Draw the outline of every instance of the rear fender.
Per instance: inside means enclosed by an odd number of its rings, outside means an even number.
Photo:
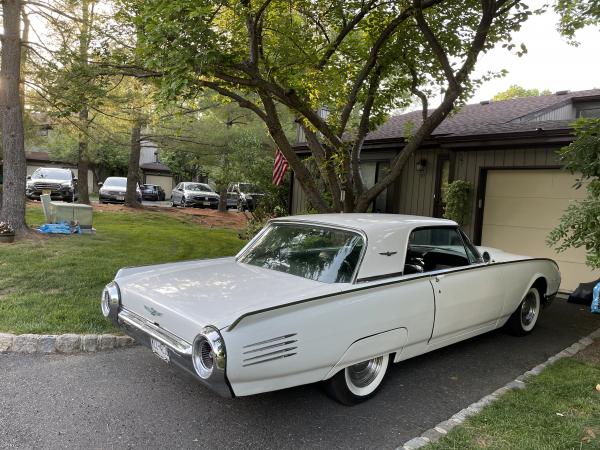
[[[363,361],[379,356],[399,351],[403,348],[406,343],[408,336],[407,328],[398,328],[384,332],[357,340],[348,348],[336,364],[328,373],[324,379],[330,378],[344,368]]]

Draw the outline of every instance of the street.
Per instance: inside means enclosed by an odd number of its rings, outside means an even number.
[[[187,376],[169,367],[142,347],[93,354],[33,356],[10,354],[0,355],[0,449],[41,448],[45,449],[196,448],[382,448],[393,449],[516,377],[599,327],[600,317],[590,314],[587,308],[557,299],[551,307],[544,311],[533,334],[523,338],[512,337],[499,330],[393,366],[386,384],[376,398],[352,408],[342,406],[329,399],[316,384],[256,396],[231,399],[221,399]]]

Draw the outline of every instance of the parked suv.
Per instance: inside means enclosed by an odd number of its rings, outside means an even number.
[[[26,188],[26,196],[30,199],[35,199],[39,200],[44,191],[50,191],[51,200],[61,200],[67,202],[71,202],[77,200],[77,191],[76,193],[77,179],[70,169],[54,168],[49,168],[43,167],[35,170],[32,175],[27,177]]]
[[[234,183],[230,183],[227,190],[227,208],[237,208],[240,212],[245,210],[252,211],[255,209],[257,204],[264,195],[254,184],[243,182],[236,182]]]

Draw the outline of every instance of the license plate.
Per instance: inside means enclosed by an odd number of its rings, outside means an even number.
[[[208,201],[204,201],[203,204],[205,206],[209,206],[210,204],[210,202]]]
[[[124,201],[124,196],[116,196],[116,200],[120,201]]]
[[[168,363],[170,359],[167,348],[164,344],[152,338],[151,339],[151,348],[154,354],[158,357],[164,361]]]

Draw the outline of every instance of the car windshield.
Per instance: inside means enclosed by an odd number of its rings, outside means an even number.
[[[214,192],[212,188],[208,185],[199,183],[190,183],[185,185],[184,189],[187,190],[191,191],[210,192]]]
[[[363,238],[358,234],[353,232],[314,225],[302,224],[272,224],[263,235],[242,258],[240,262],[268,269],[279,271],[317,281],[328,283],[350,283],[359,263],[361,253],[364,246]]]
[[[240,182],[239,187],[240,192],[249,193],[256,193],[260,192],[257,187],[253,184],[249,183],[241,183]]]
[[[71,171],[66,169],[41,168],[36,170],[32,175],[32,179],[46,179],[67,180],[71,180]]]
[[[126,188],[127,184],[127,178],[123,177],[110,177],[105,180],[103,186],[108,187],[121,187]]]

